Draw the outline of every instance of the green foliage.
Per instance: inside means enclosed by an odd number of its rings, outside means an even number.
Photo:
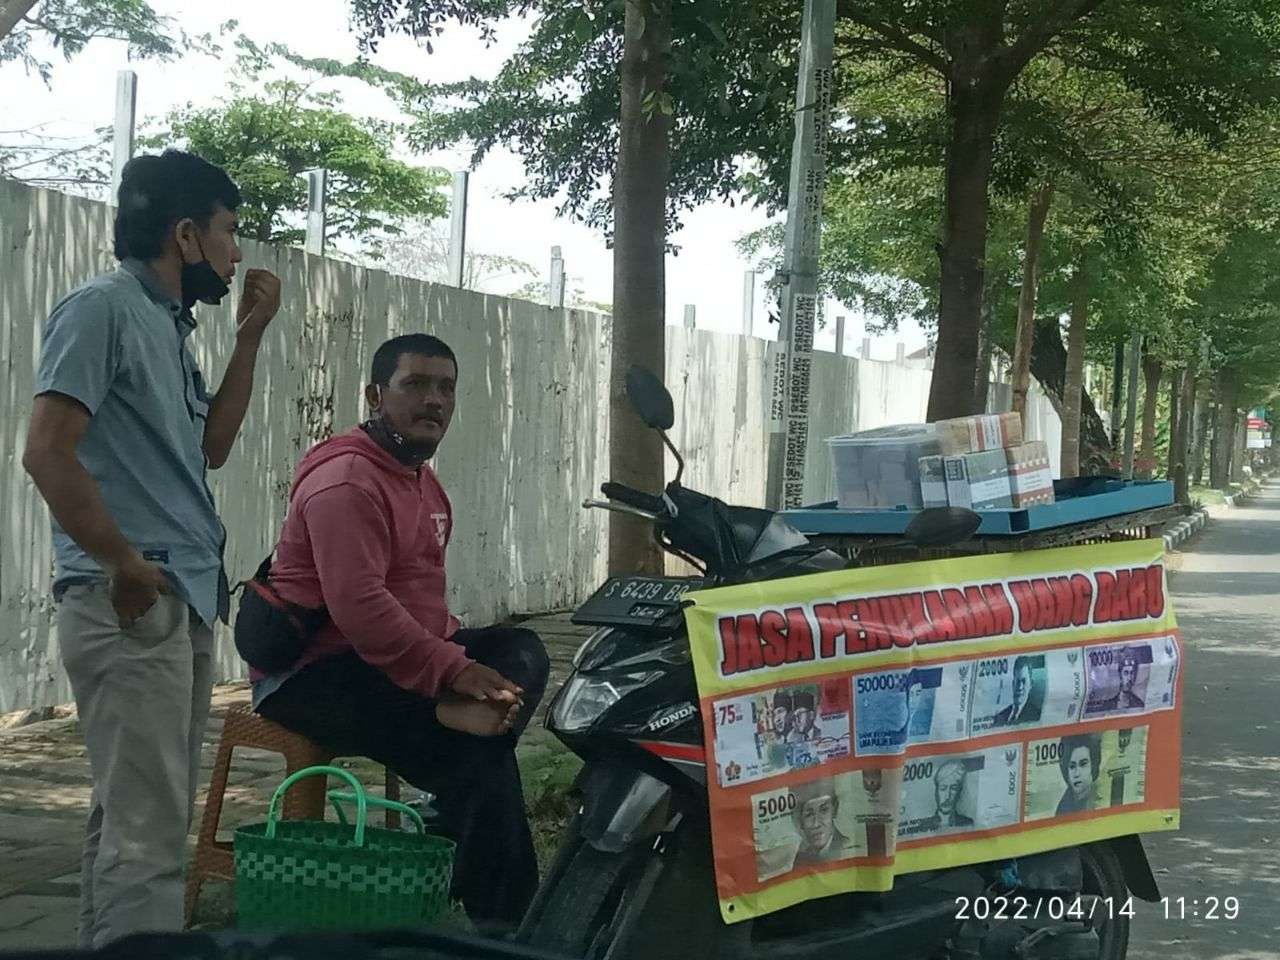
[[[277,73],[280,64],[307,69],[308,62],[280,44],[261,47],[242,35],[235,40],[241,82],[233,85],[231,97],[213,106],[187,106],[170,114],[162,124],[152,124],[141,145],[155,149],[178,143],[227,170],[240,187],[244,202],[239,212],[243,234],[264,242],[299,243],[303,238],[308,186],[300,174],[312,168],[328,170],[327,233],[332,240],[355,239],[375,250],[383,239],[400,233],[402,219],[440,217],[447,213],[447,199],[442,190],[450,181],[447,171],[418,167],[396,158],[394,150],[405,131],[403,124],[347,114],[339,94],[291,77],[263,79]]]
[[[330,237],[372,240],[382,234],[397,234],[401,217],[439,217],[447,212],[447,200],[439,190],[449,182],[447,172],[412,166],[392,156],[396,125],[344,113],[336,96],[314,93],[305,85],[292,79],[266,82],[261,94],[244,94],[212,107],[180,109],[167,117],[167,131],[146,137],[144,146],[157,148],[177,142],[227,171],[240,187],[245,202],[239,210],[243,234],[265,242],[298,243],[306,233],[299,220],[307,205],[307,186],[298,175],[309,169],[322,167],[328,170],[327,220]]]
[[[14,61],[22,63],[28,71],[37,73],[48,83],[54,66],[40,56],[39,47],[41,41],[48,42],[68,60],[80,52],[94,39],[118,40],[127,44],[130,58],[172,60],[181,54],[210,47],[213,41],[207,36],[191,38],[178,29],[172,18],[159,16],[146,0],[41,0],[7,37],[0,38],[0,63]]]

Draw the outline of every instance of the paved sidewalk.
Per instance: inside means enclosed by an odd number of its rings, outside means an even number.
[[[78,906],[80,845],[90,790],[89,768],[73,716],[0,731],[0,949],[73,947]],[[263,819],[271,793],[283,778],[283,759],[257,750],[237,750],[222,815],[222,831],[229,834],[236,824]],[[566,676],[572,656],[589,631],[571,625],[566,614],[538,617],[523,623],[543,636],[554,664],[548,697]],[[250,701],[246,682],[217,686],[203,756],[202,784],[207,785],[227,708]],[[539,722],[532,724],[521,745],[522,768],[538,755],[557,748]],[[196,917],[224,914],[226,892],[213,887]],[[349,764],[368,784],[380,784],[381,769],[369,763],[356,761]],[[203,811],[203,796],[195,814],[197,824]]]

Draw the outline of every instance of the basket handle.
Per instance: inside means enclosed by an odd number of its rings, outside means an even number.
[[[312,766],[298,771],[286,778],[276,790],[271,800],[268,812],[265,835],[268,840],[274,839],[283,798],[288,789],[299,780],[315,776],[335,776],[347,781],[353,789],[353,796],[357,809],[354,840],[356,847],[363,847],[366,821],[368,800],[363,785],[348,771],[332,766]]]
[[[416,826],[419,834],[425,834],[425,827],[423,819],[417,810],[404,804],[379,797],[366,795],[365,799],[368,806],[395,811],[407,816]],[[338,790],[331,790],[326,793],[340,821],[344,826],[348,822],[341,803],[358,803],[357,795],[352,793]]]

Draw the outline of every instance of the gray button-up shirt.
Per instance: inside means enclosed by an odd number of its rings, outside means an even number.
[[[222,559],[226,536],[207,483],[203,438],[211,398],[186,340],[197,325],[191,314],[161,289],[148,265],[126,259],[118,270],[95,278],[66,297],[55,308],[45,327],[35,394],[54,392],[74,398],[86,407],[92,417],[76,456],[99,486],[107,508],[125,537],[145,558],[165,569],[176,589],[207,625],[227,616],[229,601]],[[103,569],[53,520],[53,540],[56,556],[55,595],[72,583],[103,579]]]

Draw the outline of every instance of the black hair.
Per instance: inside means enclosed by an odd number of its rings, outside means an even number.
[[[395,337],[385,342],[376,349],[372,362],[371,373],[371,382],[383,386],[388,386],[396,370],[400,357],[406,354],[446,358],[453,363],[456,377],[458,369],[457,359],[451,348],[439,338],[425,333],[413,333]]]
[[[1091,771],[1092,779],[1096,781],[1100,775],[1101,757],[1101,737],[1096,734],[1080,734],[1063,737],[1060,742],[1059,755],[1060,769],[1065,782],[1068,778],[1068,768],[1071,756],[1077,749],[1084,747],[1088,749],[1092,766]]]
[[[125,165],[117,198],[117,210],[114,223],[114,252],[117,259],[134,258],[150,261],[163,255],[166,235],[178,221],[189,218],[205,229],[218,204],[233,212],[242,203],[241,193],[224,170],[191,153],[170,149],[159,155],[136,156]]]

